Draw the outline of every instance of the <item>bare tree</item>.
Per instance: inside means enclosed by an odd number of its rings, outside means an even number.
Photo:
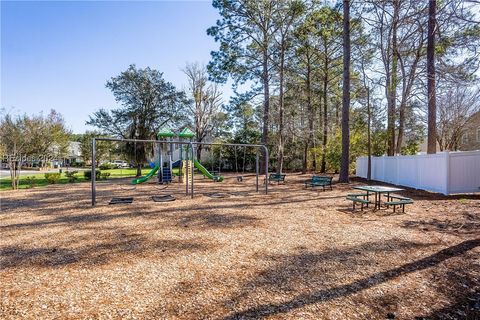
[[[400,0],[396,1],[384,0],[379,1],[373,0],[371,3],[371,17],[364,17],[364,19],[372,28],[373,33],[377,38],[377,47],[384,69],[385,94],[387,103],[387,155],[394,155],[395,151],[395,131],[396,109],[397,96],[398,76],[398,30],[400,23],[400,16],[401,6],[404,1]]]
[[[398,130],[395,153],[400,154],[403,146],[405,133],[406,111],[407,107],[411,105],[412,97],[414,97],[413,93],[420,71],[420,66],[421,60],[424,56],[426,40],[426,34],[424,26],[427,20],[425,16],[426,9],[423,3],[413,2],[409,2],[402,14],[403,18],[401,22],[401,30],[398,49],[398,58],[400,73],[400,85],[401,83],[400,99],[398,111]]]
[[[458,150],[459,143],[465,129],[465,126],[470,116],[476,112],[480,111],[480,102],[478,99],[480,92],[479,88],[472,89],[467,87],[463,84],[457,84],[457,85],[441,94],[440,94],[437,106],[437,140],[441,152],[446,150],[453,151]]]
[[[191,64],[187,64],[184,70],[183,70],[188,79],[188,89],[193,101],[193,103],[188,106],[193,117],[192,121],[194,125],[195,134],[198,142],[201,142],[212,132],[213,128],[215,115],[219,112],[222,102],[222,96],[217,83],[212,83],[208,81],[208,75],[206,67],[197,63],[193,63]],[[197,158],[201,159],[202,145],[198,145],[197,150]]]

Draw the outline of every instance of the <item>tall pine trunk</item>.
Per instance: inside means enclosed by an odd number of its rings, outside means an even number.
[[[371,158],[372,154],[371,147],[371,117],[370,96],[370,89],[371,88],[367,87],[367,151],[368,155],[367,174],[367,180],[370,181],[371,179]]]
[[[262,136],[261,143],[268,147],[269,115],[270,98],[269,91],[269,81],[268,58],[268,53],[265,45],[263,50],[262,65],[262,80],[264,93],[263,124]],[[265,165],[266,159],[265,155],[261,158],[260,165],[260,173],[265,173]]]
[[[327,94],[328,86],[328,60],[327,62],[328,57],[325,58],[323,85],[323,134],[322,149],[321,168],[320,172],[325,173],[326,171],[326,156],[328,133],[328,92]]]
[[[436,0],[429,0],[429,14],[428,25],[427,48],[427,83],[428,105],[428,124],[427,147],[427,154],[436,154],[436,108],[435,85],[435,39],[436,17]]]
[[[283,170],[284,152],[284,59],[285,49],[282,47],[280,55],[279,78],[279,130],[278,153],[278,163],[277,172],[281,174]]]
[[[391,156],[395,155],[395,126],[396,102],[398,79],[398,53],[397,32],[398,28],[399,6],[399,2],[395,1],[393,3],[392,35],[391,52],[392,56],[392,60],[390,74],[390,79],[389,84],[387,87],[387,102],[388,106],[387,111],[387,154]]]
[[[339,182],[348,183],[349,181],[349,146],[350,142],[349,121],[350,99],[350,57],[351,53],[350,38],[350,0],[343,0],[343,88],[342,111],[342,150]]]
[[[308,149],[312,146],[313,142],[314,134],[314,115],[311,96],[312,92],[311,87],[311,67],[308,61],[307,70],[306,84],[307,102],[308,124],[309,131],[305,146],[304,155],[303,173],[306,173],[307,169],[308,161]],[[315,171],[316,164],[316,160],[314,155],[312,165]]]

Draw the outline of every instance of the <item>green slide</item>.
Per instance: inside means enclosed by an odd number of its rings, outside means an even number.
[[[159,168],[159,167],[157,164],[148,174],[142,177],[132,180],[132,184],[139,184],[147,181],[148,180],[156,173]]]
[[[215,179],[216,178],[219,182],[223,181],[223,177],[221,176],[216,177],[209,172],[198,160],[194,160],[194,166],[205,176],[211,179]]]

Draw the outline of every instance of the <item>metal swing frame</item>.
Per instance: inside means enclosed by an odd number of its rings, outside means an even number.
[[[259,192],[259,168],[260,150],[263,150],[265,155],[265,174],[264,172],[265,181],[268,181],[269,155],[268,148],[262,144],[246,144],[224,143],[209,143],[203,142],[181,141],[175,141],[171,140],[166,142],[158,140],[130,139],[108,138],[92,138],[92,159],[94,159],[96,158],[96,142],[99,141],[133,142],[148,143],[155,143],[161,151],[161,144],[166,143],[173,147],[174,144],[187,145],[186,153],[188,158],[189,151],[190,153],[192,161],[195,157],[195,146],[201,145],[210,146],[218,146],[249,147],[253,147],[257,149],[256,156],[256,192]],[[96,206],[96,161],[92,160],[91,192],[91,202],[92,206]],[[194,164],[191,160],[191,169],[192,175],[186,179],[186,186],[185,193],[188,197],[189,193],[193,199],[194,195]],[[268,183],[265,183],[264,192],[268,195]]]

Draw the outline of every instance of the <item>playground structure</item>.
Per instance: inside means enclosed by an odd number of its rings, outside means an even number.
[[[195,157],[195,148],[200,145],[205,146],[236,147],[251,147],[256,149],[255,177],[256,192],[259,192],[260,158],[261,149],[263,150],[265,162],[264,172],[265,180],[264,188],[266,195],[268,192],[268,180],[269,152],[265,145],[257,144],[214,143],[192,141],[194,134],[190,130],[186,129],[177,134],[168,129],[159,132],[157,136],[158,140],[129,139],[107,138],[92,138],[92,158],[95,159],[96,153],[96,145],[97,141],[127,142],[140,143],[151,143],[155,144],[155,157],[157,161],[153,166],[152,170],[144,176],[137,178],[132,181],[133,185],[141,184],[152,178],[157,174],[157,182],[163,184],[167,184],[172,182],[173,167],[179,167],[179,177],[185,185],[185,195],[194,198],[194,172],[195,168],[204,176],[216,182],[223,182],[223,177],[209,172]],[[92,161],[91,198],[93,207],[96,203],[96,163]],[[179,159],[174,161],[173,156],[173,152],[175,144],[180,146],[179,153]],[[164,150],[166,154],[167,161],[164,161]]]
[[[132,180],[132,184],[136,185],[148,181],[157,173],[157,182],[163,184],[171,183],[173,179],[173,168],[179,168],[179,175],[180,180],[186,182],[187,180],[186,174],[188,173],[189,161],[194,161],[194,165],[201,171],[203,175],[216,181],[222,181],[223,177],[215,177],[197,161],[189,157],[188,152],[185,145],[180,145],[179,154],[179,159],[173,160],[174,148],[174,144],[178,142],[191,142],[194,136],[193,132],[187,128],[185,128],[177,134],[168,128],[159,131],[157,135],[159,143],[156,143],[154,158],[157,160],[152,163],[152,170],[146,175]],[[168,159],[164,161],[164,151],[166,151],[165,157]],[[174,141],[175,138],[179,139],[178,141]],[[182,172],[184,174],[182,180]],[[164,148],[161,147],[163,143]]]

